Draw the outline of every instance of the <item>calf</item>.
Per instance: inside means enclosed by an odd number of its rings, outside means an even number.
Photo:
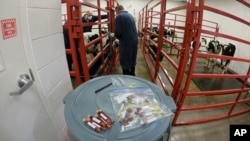
[[[100,41],[98,41],[98,42],[93,45],[94,46],[89,47],[86,51],[86,53],[92,53],[94,57],[95,56],[96,56],[99,51],[99,45]],[[89,34],[91,35],[87,35],[85,38],[85,44],[88,42],[90,42],[98,38],[99,37],[98,34]]]
[[[94,78],[99,76],[103,74],[101,73],[103,73],[101,69],[101,65],[103,64],[102,61],[102,57],[99,57],[96,62],[95,62],[91,68],[89,68],[89,70],[90,78]],[[106,51],[104,54],[104,60],[108,57],[110,57],[108,53]]]
[[[172,41],[173,43],[175,38],[177,43],[177,34],[175,30],[173,29],[164,29],[164,34],[165,38],[170,39],[168,38],[172,39]]]
[[[176,37],[177,40],[177,35],[175,31],[176,30],[170,29],[164,29],[164,37],[167,38],[171,37],[172,39],[173,42]],[[156,60],[156,54],[157,48],[154,44],[150,43],[149,42],[149,47],[150,53],[154,60]],[[150,36],[150,39],[154,41],[154,42],[158,42],[158,36],[156,35],[154,35],[157,34],[159,35],[159,31],[158,27],[153,27],[152,30],[152,32],[155,33],[155,34],[153,34]],[[159,61],[162,61],[163,59],[163,55],[160,53]]]
[[[157,47],[155,45],[151,44],[149,46],[150,53],[152,57],[154,60],[155,61],[156,61],[156,57]],[[163,56],[161,52],[160,54],[159,61],[162,61],[163,60]]]
[[[156,33],[151,35],[150,38],[150,39],[155,41],[156,43],[158,40],[158,36],[156,35],[155,34],[158,34],[159,34],[159,30],[158,27],[153,27],[152,30],[153,33]]]
[[[148,45],[150,53],[152,57],[154,60],[155,61],[156,61],[156,57],[157,47],[153,44],[149,42],[149,47]],[[151,35],[150,38],[152,40],[155,42],[158,42],[158,37],[155,35]],[[157,27],[153,27],[152,32],[153,30],[153,32],[158,34],[159,32],[158,28]],[[163,56],[160,52],[160,56],[159,61],[162,61],[163,57]]]
[[[100,73],[100,67],[102,64],[102,57],[99,57],[97,61],[95,63],[89,70],[89,72],[91,76],[91,79],[94,76],[98,76]],[[100,40],[93,45],[94,46],[89,47],[86,51],[87,54],[91,54],[95,57],[98,54],[100,45]],[[85,45],[89,42],[94,40],[98,38],[99,37],[98,34],[91,32],[85,32],[84,35],[84,41]],[[69,39],[69,35],[67,30],[63,30],[64,40],[66,50],[67,49],[71,48],[70,47]],[[80,68],[80,73],[84,73],[81,71],[83,70],[81,66],[82,66],[81,59],[80,59],[79,46],[80,45],[76,44],[77,52],[76,57],[77,55],[79,70]],[[71,71],[73,70],[72,63],[73,63],[72,56],[71,54],[67,54],[67,59],[69,71]],[[103,38],[104,45],[106,43],[105,38]],[[104,55],[104,58],[108,57],[107,56],[106,52]]]
[[[208,43],[207,52],[207,53],[214,54],[219,54],[223,48],[223,45],[217,40],[212,40]],[[206,63],[205,67],[210,68],[211,64],[213,65],[215,64],[215,60],[212,58],[208,58]]]
[[[190,63],[193,51],[194,48],[196,43],[197,42],[193,41],[190,43],[190,47],[189,58],[187,63],[189,66]],[[207,42],[206,38],[203,37],[200,39],[199,48],[202,47],[206,46],[205,47],[207,46]]]
[[[222,55],[229,56],[233,57],[235,53],[236,49],[235,45],[234,45],[230,43],[228,45],[224,45],[222,51]],[[228,66],[231,60],[227,59],[228,60],[222,59],[221,60],[221,66],[220,66],[223,74],[226,70],[227,71]]]
[[[97,60],[89,70],[90,77],[93,78],[101,75],[102,73],[102,71],[100,67],[101,67],[102,63],[102,57],[99,57]],[[98,53],[100,49],[100,42],[102,41],[99,41],[97,42],[92,46],[90,47],[86,50],[86,53],[93,53],[91,54],[95,57]],[[84,33],[85,37],[85,42],[90,42],[98,38],[99,37],[98,34],[90,33]],[[111,40],[107,37],[108,38],[103,38],[102,40],[103,45],[107,45],[110,41]],[[104,61],[108,56],[110,59],[110,55],[109,51],[105,51],[107,52],[104,52]]]
[[[211,40],[208,44],[208,46],[207,50],[209,53],[218,54],[219,54],[223,46],[224,45],[220,44],[221,43],[217,40]]]
[[[219,54],[221,51],[221,55],[229,56],[233,57],[235,53],[236,49],[235,45],[234,45],[230,43],[226,45],[221,44],[220,42],[216,40],[213,40],[209,42],[207,50],[208,50],[208,53]],[[220,65],[221,73],[225,73],[225,71],[227,71],[228,66],[230,62],[230,60],[228,59],[224,60],[226,59],[221,59]],[[213,65],[214,63],[215,65],[215,60],[209,59],[208,59],[207,63],[207,67],[208,69],[212,61],[213,63],[214,61]]]
[[[177,42],[177,35],[175,30],[173,29],[164,29],[164,33],[163,33],[165,38],[170,39],[168,38],[172,38],[172,41],[173,43],[175,38]],[[159,30],[158,27],[153,27],[152,30],[153,33],[159,34]],[[159,37],[155,35],[151,35],[151,37],[149,38],[153,39]]]

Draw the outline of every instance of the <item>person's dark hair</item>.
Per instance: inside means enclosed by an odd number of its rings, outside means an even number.
[[[119,5],[115,7],[116,12],[117,11],[121,11],[124,10],[124,7],[121,5]]]

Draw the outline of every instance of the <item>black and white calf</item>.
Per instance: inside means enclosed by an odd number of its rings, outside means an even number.
[[[152,57],[154,60],[155,61],[156,61],[156,57],[157,47],[154,45],[156,44],[154,44],[149,41],[148,45],[149,49],[149,52]],[[158,36],[154,35],[151,35],[150,38],[153,42],[157,43],[158,41]],[[157,27],[153,27],[152,30],[154,33],[158,34],[159,32],[158,28]],[[160,56],[159,61],[162,61],[163,57],[163,56],[160,52]]]
[[[207,50],[209,53],[218,54],[219,54],[223,46],[220,42],[221,41],[216,40],[212,40],[208,43],[208,47]]]
[[[99,57],[97,60],[89,70],[89,73],[91,78],[101,75],[102,71],[100,67],[101,67],[102,63],[102,57]],[[86,53],[91,55],[92,56],[87,56],[88,62],[90,62],[93,58],[94,57],[99,53],[100,49],[100,43],[101,41],[99,41],[97,42],[86,50]],[[84,40],[85,44],[90,42],[100,37],[99,36],[99,35],[93,32],[87,32],[85,33],[84,34]],[[108,44],[110,40],[108,39],[110,38],[106,36],[106,37],[102,39],[102,43],[104,45]],[[109,54],[105,52],[104,55],[104,59],[109,56]]]
[[[175,30],[173,29],[171,29],[167,28],[169,29],[164,29],[164,34],[165,38],[170,39],[172,39],[172,42],[174,42],[174,38],[177,43],[177,34]]]
[[[168,39],[171,38],[172,38],[172,42],[173,42],[175,38],[177,41],[177,35],[175,31],[176,30],[170,29],[164,29],[164,37]],[[152,32],[156,34],[153,34],[150,37],[150,39],[156,43],[158,42],[158,40],[159,31],[158,27],[153,27],[152,30]],[[156,60],[156,55],[157,47],[153,44],[150,42],[149,43],[149,47],[150,53],[154,60]],[[161,55],[160,53],[159,61],[162,61],[163,57],[162,53]],[[156,35],[157,33],[158,35]]]
[[[236,49],[235,45],[234,45],[231,43],[227,44],[223,44],[221,43],[217,40],[211,40],[208,45],[207,51],[209,52],[207,53],[219,54],[221,51],[221,55],[229,56],[233,57],[235,53]],[[225,73],[227,70],[228,66],[230,62],[230,60],[228,59],[224,60],[226,59],[221,59],[220,65],[221,71],[221,73]],[[206,67],[209,68],[211,64],[211,63],[215,64],[216,60],[211,58],[207,60],[207,62]]]
[[[221,41],[215,40],[210,40],[207,47],[207,53],[212,54],[219,54],[223,48],[223,45],[219,42]],[[206,62],[206,63],[205,67],[210,68],[212,64],[213,65],[214,65],[216,61],[214,58],[208,58]]]
[[[189,65],[191,60],[194,48],[196,43],[193,41],[190,43],[190,45],[189,58],[187,64]],[[201,47],[207,47],[207,39],[203,37],[200,39],[199,45],[199,49]]]
[[[90,42],[98,38],[99,36],[98,34],[90,32],[86,32],[85,34],[84,32],[84,41],[85,45]],[[88,54],[92,53],[90,54],[93,54],[93,56],[96,56],[99,51],[100,47],[100,41],[99,41],[93,45],[86,50],[86,53]]]
[[[222,55],[229,56],[233,57],[235,53],[236,49],[235,45],[234,45],[230,43],[228,45],[224,45],[222,51]],[[222,59],[221,58],[221,62],[220,66],[223,74],[226,70],[227,72],[228,66],[231,60],[227,59],[228,60]]]
[[[164,29],[164,33],[163,33],[165,38],[169,39],[173,39],[172,40],[173,43],[175,38],[177,42],[177,34],[175,30],[173,29],[171,29],[167,28],[169,29]],[[152,30],[153,33],[159,34],[159,30],[158,27],[153,27]],[[157,36],[155,35],[151,35],[150,39],[151,38],[154,39],[152,38],[157,38]]]
[[[97,42],[86,50],[88,62],[94,57],[97,55],[100,50],[100,41]],[[91,76],[95,76],[95,74],[99,72],[99,69],[102,64],[102,59],[100,56],[97,61],[95,63],[89,70],[89,72]],[[94,40],[98,38],[99,36],[99,35],[93,32],[85,32],[84,35],[84,43],[85,45]],[[66,49],[70,49],[69,36],[68,32],[67,30],[63,30],[64,39],[65,47]],[[79,46],[80,45],[76,44],[77,54],[76,53],[77,59],[79,64],[78,65],[81,73],[83,73],[82,65],[80,57]],[[73,64],[72,55],[70,54],[66,54],[69,71],[72,71],[73,69]],[[102,38],[104,39],[102,41],[104,46],[106,43],[107,38]],[[106,55],[104,54],[104,56],[108,56]]]

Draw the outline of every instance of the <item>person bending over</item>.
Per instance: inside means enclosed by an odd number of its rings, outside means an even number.
[[[118,5],[115,9],[117,16],[116,14],[115,25],[115,36],[119,41],[119,59],[122,70],[124,75],[130,75],[135,76],[135,68],[136,64],[137,50],[138,40],[137,31],[134,18],[131,14],[128,13],[128,11],[125,11],[123,6],[122,5]]]

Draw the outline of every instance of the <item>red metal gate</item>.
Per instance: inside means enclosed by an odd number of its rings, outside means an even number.
[[[139,15],[138,32],[143,36],[140,40],[140,45],[151,76],[152,81],[157,84],[161,85],[167,94],[173,97],[177,105],[177,110],[173,120],[173,125],[193,124],[211,121],[226,118],[245,113],[250,111],[250,107],[245,105],[245,103],[249,103],[250,99],[244,96],[250,89],[248,84],[250,76],[250,66],[244,74],[229,73],[225,74],[203,73],[198,73],[194,71],[198,59],[205,58],[228,59],[235,62],[244,63],[249,66],[250,62],[249,58],[239,56],[235,57],[231,57],[220,55],[210,54],[199,51],[199,45],[195,45],[193,50],[190,65],[187,65],[190,51],[190,43],[193,41],[200,43],[200,38],[205,36],[211,38],[221,38],[231,40],[231,41],[243,44],[249,47],[250,43],[249,41],[230,35],[219,32],[218,23],[211,21],[205,20],[203,16],[204,11],[212,12],[221,16],[227,17],[244,25],[249,26],[250,22],[235,15],[206,5],[203,0],[196,1],[194,0],[189,0],[184,4],[180,6],[172,8],[168,8],[168,0],[162,0],[160,1],[151,1],[140,11]],[[199,91],[190,90],[190,85],[195,77],[204,79],[209,78],[215,78],[219,79],[223,78],[240,79],[241,83],[241,87],[236,89],[215,90]],[[163,33],[164,27],[173,27],[182,37],[181,43],[175,42],[164,37]],[[150,53],[150,45],[156,46],[157,50],[155,60]],[[184,20],[177,19],[180,15],[173,12],[185,10]],[[197,117],[188,118],[184,115],[187,113],[196,113]],[[162,48],[165,43],[171,49],[177,50],[174,52]],[[159,27],[159,33],[152,32],[153,25]],[[153,35],[158,36],[158,41],[156,42],[149,38]],[[158,59],[160,55],[163,55],[163,60]],[[175,15],[174,18],[168,18],[170,15]],[[177,22],[183,22],[184,24],[179,24],[178,26]],[[229,100],[224,98],[229,96],[231,97]],[[220,112],[211,112],[216,110]],[[208,22],[213,24],[207,24]]]
[[[103,75],[111,73],[114,71],[114,68],[117,61],[117,49],[112,48],[112,41],[105,45],[103,44],[102,39],[108,36],[108,34],[103,34],[101,30],[103,25],[108,25],[108,32],[114,32],[114,7],[116,4],[115,0],[106,1],[106,7],[102,8],[101,4],[101,0],[97,0],[95,4],[90,3],[85,1],[73,0],[62,0],[61,2],[66,4],[67,13],[63,17],[67,19],[67,24],[62,27],[68,30],[69,36],[70,45],[69,49],[66,49],[66,54],[70,54],[72,57],[74,69],[73,71],[70,71],[70,76],[75,78],[77,86],[84,82],[89,80],[91,78],[89,70],[96,62],[100,58],[102,58],[102,64],[100,68]],[[82,27],[86,26],[90,26],[97,25],[99,37],[96,39],[87,43],[84,40],[84,33]],[[87,11],[87,8],[91,8],[96,10],[99,19],[97,23],[90,22],[88,23],[82,23],[82,14]],[[87,55],[86,50],[91,46],[92,46],[98,42],[100,42],[100,51],[93,59],[88,62],[86,55]],[[108,16],[107,21],[101,21],[101,12],[105,12]],[[104,52],[110,52],[110,57],[104,57]],[[78,50],[80,54],[80,60],[78,60],[77,55]],[[85,5],[85,9],[81,7]],[[83,68],[81,73],[80,68]]]

